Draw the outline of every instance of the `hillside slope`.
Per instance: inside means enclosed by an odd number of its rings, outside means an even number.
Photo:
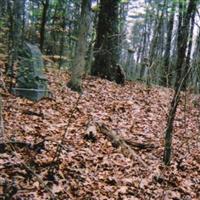
[[[40,200],[50,199],[50,192],[55,199],[94,200],[131,199],[135,200],[156,199],[189,199],[194,200],[200,198],[200,140],[199,135],[200,119],[200,107],[192,102],[193,96],[182,94],[182,99],[176,117],[175,124],[173,158],[172,165],[166,169],[162,163],[164,130],[168,111],[173,91],[165,88],[156,87],[148,88],[143,84],[127,82],[124,87],[111,82],[91,77],[87,78],[83,83],[84,91],[81,96],[65,87],[69,77],[64,73],[51,70],[48,74],[50,89],[53,95],[51,99],[44,99],[36,103],[9,95],[4,95],[4,109],[5,135],[6,141],[13,141],[11,145],[3,146],[0,156],[0,171],[1,177],[0,194],[5,193],[5,189],[11,192],[13,188],[15,194],[12,199]],[[103,123],[107,130],[121,137],[137,156],[130,156],[130,152],[121,145],[115,145],[97,126]],[[53,177],[49,177],[47,172],[50,166],[52,167],[52,160],[55,155],[56,149],[65,134],[59,159],[59,168]],[[8,181],[7,186],[4,185],[6,179]],[[142,159],[145,165],[140,164]],[[34,172],[37,176],[30,174]],[[31,167],[30,171],[26,167]]]

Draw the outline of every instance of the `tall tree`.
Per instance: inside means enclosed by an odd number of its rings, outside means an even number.
[[[156,22],[153,34],[153,36],[150,47],[149,54],[149,65],[152,66],[153,62],[153,61],[156,57],[156,53],[157,51],[156,49],[158,45],[159,38],[161,35],[161,27],[163,22],[164,12],[166,5],[166,0],[165,0],[162,6],[161,13],[159,12],[159,8],[158,10]]]
[[[170,164],[171,156],[172,144],[173,128],[173,124],[177,108],[180,98],[180,92],[189,73],[189,68],[188,71],[185,71],[186,68],[182,67],[184,66],[184,62],[186,55],[186,50],[188,41],[190,21],[192,17],[192,12],[196,12],[197,2],[199,0],[190,0],[188,4],[187,10],[185,14],[180,18],[179,16],[179,20],[180,20],[181,18],[181,22],[179,21],[179,24],[181,23],[180,28],[178,34],[178,47],[177,45],[178,54],[176,66],[177,66],[176,71],[177,69],[177,75],[175,83],[175,91],[173,99],[171,103],[171,107],[169,113],[167,121],[167,126],[165,132],[165,144],[164,157],[163,159],[165,164],[168,165]],[[182,15],[183,10],[179,10],[180,15]],[[182,4],[182,1],[178,3]]]
[[[168,30],[167,34],[167,38],[165,50],[164,57],[164,64],[163,69],[164,67],[163,73],[161,77],[161,85],[165,86],[169,86],[171,79],[170,61],[170,57],[171,45],[172,35],[174,24],[175,7],[176,7],[175,1],[172,2],[171,10],[168,23],[167,26]]]
[[[95,45],[94,49],[95,53],[94,58],[95,56],[95,60],[92,66],[91,72],[92,74],[93,75],[108,79],[108,80],[112,81],[116,81],[118,83],[124,82],[119,75],[121,70],[119,68],[118,61],[119,57],[118,36],[119,33],[118,28],[119,23],[118,22],[118,12],[119,0],[101,0],[100,3],[100,9],[98,23],[96,33],[97,31],[97,36]]]
[[[49,6],[49,0],[42,0],[42,4],[43,8],[42,13],[41,23],[40,30],[40,50],[43,51],[44,42],[45,38],[45,28],[47,20],[47,14]]]
[[[8,55],[9,53],[8,60],[8,71],[7,71],[11,78],[10,83],[10,90],[11,92],[12,85],[14,74],[13,67],[15,62],[17,61],[18,57],[19,50],[21,49],[23,45],[22,32],[22,24],[23,19],[22,18],[23,14],[23,10],[24,4],[23,6],[23,1],[19,0],[15,0],[13,3],[13,5],[9,0],[8,4],[9,16],[10,23],[9,28],[9,50]]]
[[[189,69],[190,65],[191,56],[192,48],[193,38],[193,34],[195,22],[195,18],[196,10],[193,10],[191,16],[190,24],[190,28],[189,39],[188,38],[189,42],[188,40],[187,54],[185,62],[185,67],[184,71],[187,71]],[[188,82],[188,80],[187,82],[188,77],[186,77],[186,80],[183,85],[183,89],[185,90],[187,86]]]
[[[89,16],[91,4],[91,0],[82,0],[81,9],[81,17],[79,26],[79,30],[77,44],[75,55],[73,62],[72,72],[71,79],[67,85],[73,90],[80,92],[82,92],[81,85],[82,79],[83,73],[84,75],[85,63],[85,58],[87,50],[87,36],[89,25]]]

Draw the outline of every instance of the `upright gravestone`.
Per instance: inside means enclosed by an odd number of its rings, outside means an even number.
[[[48,96],[47,80],[44,75],[44,65],[41,52],[37,46],[26,42],[24,45],[23,49],[20,50],[19,55],[19,62],[17,76],[16,83],[16,87],[12,89],[14,93],[18,96],[24,97],[33,101],[37,101],[44,97]]]

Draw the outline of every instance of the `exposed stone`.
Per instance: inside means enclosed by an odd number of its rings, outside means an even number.
[[[18,96],[24,97],[33,101],[37,101],[44,97],[47,97],[48,95],[47,80],[44,74],[44,65],[41,52],[37,46],[26,42],[24,45],[23,50],[22,48],[19,52],[19,60],[17,76],[16,83],[16,88],[13,88],[13,93],[17,95]]]

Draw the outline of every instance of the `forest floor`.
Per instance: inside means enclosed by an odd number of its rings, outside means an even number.
[[[199,200],[200,194],[200,97],[183,93],[174,124],[175,128],[173,139],[173,154],[171,166],[165,167],[162,161],[164,146],[164,131],[173,90],[156,86],[148,88],[142,83],[128,82],[123,86],[104,80],[92,77],[86,78],[83,82],[84,93],[80,96],[65,86],[70,77],[66,73],[51,69],[48,73],[49,87],[53,95],[52,98],[47,98],[35,103],[6,93],[3,95],[4,111],[5,139],[0,144],[0,200],[6,195],[14,200],[41,200],[53,198],[63,200],[67,199],[74,200],[166,200]],[[61,154],[56,150],[59,145]],[[54,159],[57,151],[57,159]],[[47,172],[52,171],[53,175]]]

